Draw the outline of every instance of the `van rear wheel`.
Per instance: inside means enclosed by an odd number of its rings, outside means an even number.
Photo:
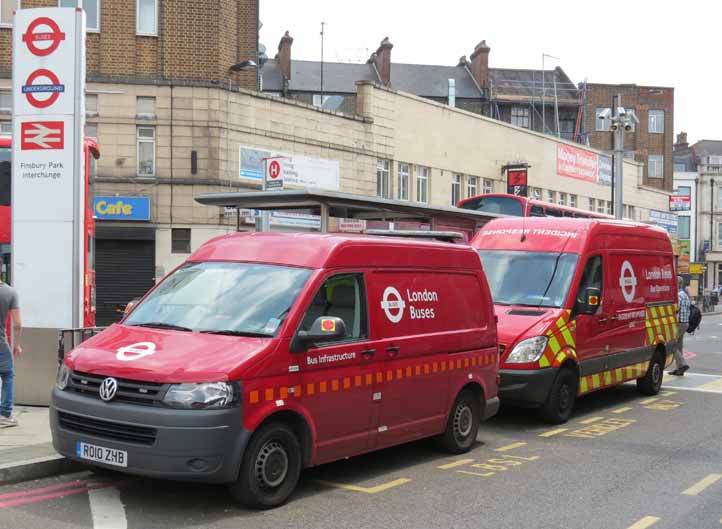
[[[299,479],[302,463],[300,444],[292,429],[283,423],[274,422],[262,426],[253,436],[244,454],[238,479],[228,486],[233,499],[247,507],[258,509],[270,509],[281,505],[286,502],[294,490]]]
[[[637,387],[639,392],[645,395],[657,395],[661,389],[664,373],[664,354],[657,350],[644,377],[637,379]]]
[[[573,371],[568,368],[562,368],[555,379],[546,401],[540,409],[541,417],[547,422],[553,424],[560,424],[566,422],[571,415],[576,400],[578,379]]]
[[[470,450],[476,440],[480,423],[480,407],[478,399],[474,396],[473,392],[468,390],[463,390],[458,396],[452,408],[448,421],[446,430],[440,439],[440,445],[444,450],[454,454],[464,453]]]

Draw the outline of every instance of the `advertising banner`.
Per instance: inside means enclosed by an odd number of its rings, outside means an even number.
[[[264,178],[264,159],[275,158],[281,158],[280,167],[280,178],[285,186],[318,188],[336,191],[340,190],[340,161],[313,158],[244,146],[240,146],[239,158],[240,162],[239,178],[260,181]]]
[[[12,166],[12,260],[14,285],[21,293],[24,325],[31,328],[57,328],[70,327],[82,320],[84,225],[85,189],[82,162],[85,79],[85,13],[74,8],[18,9],[13,21],[13,113]]]
[[[580,180],[596,183],[598,179],[599,170],[598,163],[598,155],[592,152],[577,148],[564,144],[557,144],[557,172],[559,175]]]
[[[669,207],[670,211],[691,211],[691,196],[683,196],[673,195],[669,197]]]

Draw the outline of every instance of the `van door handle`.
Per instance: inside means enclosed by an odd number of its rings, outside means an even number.
[[[397,356],[400,350],[400,346],[391,346],[386,348],[386,352],[387,352],[389,356],[393,357]]]
[[[604,317],[603,318],[599,318],[598,322],[601,324],[606,324],[608,322],[608,318]]]
[[[373,357],[375,355],[376,351],[375,349],[368,349],[361,351],[361,353],[360,353],[363,357],[368,359],[369,358]]]

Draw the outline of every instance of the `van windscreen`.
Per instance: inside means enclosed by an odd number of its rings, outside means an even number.
[[[272,337],[277,332],[311,274],[310,270],[306,269],[248,263],[216,262],[203,262],[184,265],[167,278],[137,306],[123,323],[130,326],[140,326],[243,336]]]
[[[578,254],[564,253],[494,250],[481,250],[479,251],[492,295],[495,304],[549,307],[562,307],[566,299],[578,260]]]

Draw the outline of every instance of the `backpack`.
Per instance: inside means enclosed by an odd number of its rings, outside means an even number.
[[[689,322],[688,323],[687,333],[693,334],[699,326],[701,322],[702,317],[702,313],[696,305],[692,304],[690,306]]]

